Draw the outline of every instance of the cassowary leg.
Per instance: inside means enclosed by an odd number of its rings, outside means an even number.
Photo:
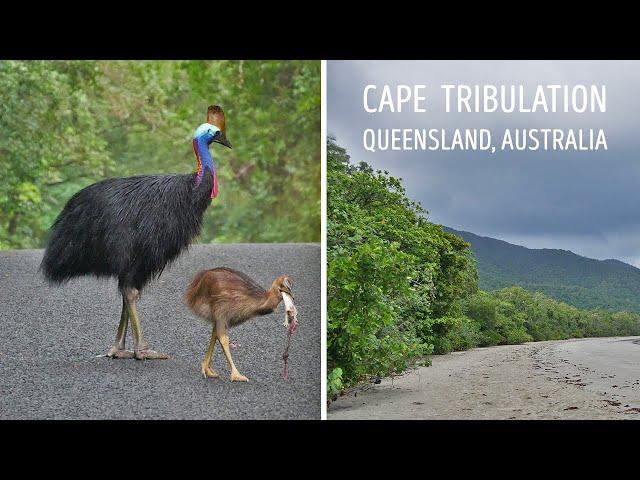
[[[125,297],[130,320],[134,343],[134,354],[135,358],[140,360],[149,359],[169,359],[168,355],[151,350],[144,337],[141,325],[137,314],[136,303],[139,297],[139,291],[136,289],[130,289],[125,293]]]
[[[217,334],[225,356],[228,364],[231,371],[230,381],[247,382],[248,378],[240,374],[235,365],[232,359],[230,350],[229,345],[229,338],[226,331],[227,330],[226,326],[221,322],[217,324]]]
[[[115,342],[107,354],[108,357],[120,359],[134,358],[134,352],[129,350],[125,350],[126,333],[129,321],[129,313],[128,311],[125,297],[123,295],[123,301],[120,324],[119,325]]]
[[[205,377],[216,378],[220,375],[211,367],[211,363],[212,357],[217,341],[217,337],[216,328],[214,324],[212,331],[212,333],[208,349],[206,353],[203,361],[201,365],[201,372]]]

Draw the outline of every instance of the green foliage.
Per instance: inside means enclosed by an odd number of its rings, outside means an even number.
[[[538,341],[600,336],[619,336],[640,335],[640,314],[624,312],[613,312],[602,310],[582,310],[575,307],[555,300],[541,293],[532,293],[521,287],[510,287],[489,293],[480,292],[464,300],[462,308],[465,316],[477,324],[481,335],[477,345],[484,346],[520,343],[533,340]]]
[[[220,178],[220,194],[206,213],[201,242],[318,242],[320,235],[320,62],[308,61],[1,61],[0,66],[0,90],[4,94],[0,107],[0,167],[3,173],[0,183],[0,249],[42,247],[47,229],[68,198],[79,189],[104,177],[172,172],[187,173],[196,170],[191,139],[194,129],[206,120],[206,107],[213,102],[222,105],[226,112],[228,137],[235,149],[212,148]]]
[[[483,337],[479,323],[467,317],[462,317],[456,318],[456,323],[455,328],[451,329],[448,335],[452,351],[461,351],[476,347],[481,345]]]
[[[107,144],[101,133],[108,125],[101,115],[99,105],[91,101],[97,74],[95,62],[26,62],[4,61],[0,64],[0,89],[3,93],[3,100],[0,105],[0,168],[3,177],[0,183],[0,248],[31,247],[40,245],[41,238],[62,203],[72,192],[68,184],[74,182],[80,185],[95,177],[109,175],[114,165],[108,152]]]
[[[328,376],[327,381],[327,392],[329,397],[333,397],[339,393],[343,390],[342,373],[342,369],[338,368],[334,368]]]
[[[464,242],[427,221],[425,212],[420,205],[408,199],[400,180],[389,176],[387,172],[375,172],[366,164],[352,165],[345,151],[331,139],[328,143],[327,180],[328,331],[327,345],[329,370],[340,368],[342,382],[347,385],[370,376],[391,374],[404,371],[411,362],[433,351],[432,335],[428,333],[430,319],[454,313],[457,299],[475,290],[475,269]]]
[[[452,351],[464,350],[475,347],[481,344],[483,337],[480,331],[479,323],[464,316],[457,317],[445,317],[433,319],[428,319],[420,323],[418,330],[419,336],[424,343],[433,344],[433,354],[446,354]]]

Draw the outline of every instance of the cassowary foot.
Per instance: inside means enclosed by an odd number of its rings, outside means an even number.
[[[220,376],[219,375],[215,370],[211,368],[212,367],[204,362],[201,365],[201,372],[205,378],[217,378]]]
[[[117,346],[111,347],[106,356],[113,359],[130,359],[134,358],[134,352],[130,350],[119,349]]]
[[[242,375],[238,372],[232,372],[230,377],[230,381],[233,382],[248,382],[249,380],[248,378]]]
[[[148,349],[141,349],[139,350],[135,350],[134,355],[137,360],[162,360],[169,359],[169,355],[161,353]]]

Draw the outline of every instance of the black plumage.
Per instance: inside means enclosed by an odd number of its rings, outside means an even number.
[[[136,304],[141,290],[187,247],[200,232],[204,213],[217,193],[217,175],[215,165],[209,151],[209,145],[214,142],[232,148],[226,138],[224,113],[219,106],[209,106],[207,114],[207,123],[200,125],[194,134],[193,143],[198,165],[197,173],[141,176],[107,179],[89,186],[76,193],[67,203],[52,226],[40,269],[51,284],[59,284],[79,276],[116,277],[123,300],[121,317],[115,344],[107,355],[115,358],[163,359],[169,357],[149,349],[137,315]],[[134,351],[125,350],[126,329],[130,320],[134,343]]]
[[[161,273],[167,264],[176,258],[200,232],[204,212],[211,202],[212,174],[207,170],[200,185],[195,185],[195,174],[139,176],[107,179],[89,186],[75,194],[68,202],[54,223],[42,263],[43,273],[53,283],[63,282],[77,276],[88,275],[117,278],[120,289],[123,293],[132,288],[141,290],[149,280]]]

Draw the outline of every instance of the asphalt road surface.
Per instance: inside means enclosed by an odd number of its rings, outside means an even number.
[[[640,419],[640,337],[615,337],[542,342],[484,348],[432,357],[433,365],[415,370],[394,379],[383,379],[380,385],[370,385],[353,390],[329,406],[328,419],[627,419]]]
[[[62,287],[49,287],[38,272],[42,250],[0,251],[0,419],[320,419],[320,246],[316,244],[237,244],[233,245],[194,245],[144,291],[138,309],[145,335],[152,348],[170,355],[170,360],[116,360],[96,356],[106,353],[115,338],[121,306],[115,280],[99,280],[87,277],[74,280]],[[228,381],[229,371],[218,344],[214,357],[214,367],[222,376],[217,379],[205,379],[200,373],[200,364],[210,338],[211,326],[192,315],[182,303],[182,294],[192,277],[199,269],[227,266],[247,273],[267,289],[278,275],[287,274],[292,278],[299,323],[290,348],[290,379],[282,379],[282,354],[286,339],[283,304],[273,314],[256,318],[232,330],[229,337],[238,346],[231,352],[239,371],[250,379],[249,383],[232,383]],[[126,346],[133,346],[129,332]]]

